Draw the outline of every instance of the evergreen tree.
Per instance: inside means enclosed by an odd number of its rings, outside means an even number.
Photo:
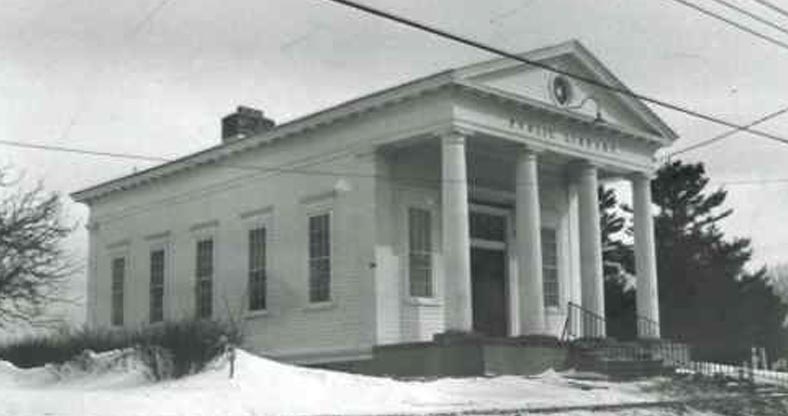
[[[605,298],[605,314],[608,336],[618,339],[631,339],[636,336],[634,276],[634,257],[631,245],[624,242],[622,234],[630,232],[627,222],[621,212],[622,208],[619,204],[613,189],[600,186],[598,191],[603,258]]]
[[[718,224],[733,212],[723,207],[727,193],[722,189],[707,191],[708,179],[702,164],[685,164],[678,161],[662,166],[652,186],[652,200],[660,208],[655,220],[661,320],[664,337],[689,342],[695,349],[696,359],[737,363],[748,358],[751,345],[765,346],[773,358],[780,351],[783,341],[782,324],[787,308],[773,292],[765,279],[765,269],[752,273],[744,269],[752,254],[749,240],[742,238],[726,239]]]

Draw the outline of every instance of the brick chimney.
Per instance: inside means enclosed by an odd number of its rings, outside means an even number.
[[[222,118],[222,141],[226,143],[245,138],[267,131],[275,126],[275,122],[271,119],[265,117],[263,111],[249,107],[241,106],[237,106],[237,111]]]

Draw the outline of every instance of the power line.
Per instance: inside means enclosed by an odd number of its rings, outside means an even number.
[[[94,95],[95,89],[91,90],[86,90],[87,87],[93,83],[106,68],[106,67],[101,68],[97,67],[90,76],[86,76],[83,88],[80,89],[81,93],[80,100],[75,107],[68,122],[61,133],[58,139],[63,140],[67,139],[72,130],[77,124],[80,117],[88,105],[89,99]],[[159,2],[153,7],[140,19],[128,29],[124,36],[124,41],[128,43],[134,40],[142,31],[171,0],[159,0]]]
[[[140,160],[150,162],[159,162],[170,163],[179,159],[174,159],[144,155],[125,153],[99,151],[54,145],[36,144],[5,140],[0,140],[0,145],[41,150],[56,151],[75,154],[131,160]],[[351,172],[318,171],[298,169],[270,167],[256,166],[249,165],[225,164],[224,167],[241,170],[274,173],[290,173],[307,175],[326,176],[333,176],[338,177],[345,176],[368,177],[372,178],[378,176],[373,174],[362,174]]]
[[[733,129],[700,142],[670,153],[665,157],[669,159],[674,156],[709,145],[713,143],[724,139],[742,131],[741,129]],[[746,125],[748,127],[753,127],[776,117],[788,112],[788,106],[758,119]]]
[[[735,11],[739,13],[747,16],[754,20],[773,28],[786,34],[788,34],[788,30],[777,24],[761,16],[751,12],[743,8],[729,2],[725,0],[710,0],[718,4],[720,4]]]
[[[433,186],[444,182],[454,182],[441,179],[418,177],[391,177],[372,173],[344,172],[317,170],[308,170],[297,168],[267,167],[252,165],[222,164],[223,168],[269,173],[297,174],[314,176],[347,177],[388,180],[397,179],[408,183],[398,183],[397,186],[421,189],[425,187],[414,186],[414,183],[428,183]],[[150,162],[173,162],[177,160],[162,157],[125,153],[100,151],[52,145],[36,144],[4,140],[0,140],[1,145],[38,150],[62,152],[81,155],[131,160],[138,160]],[[750,185],[788,183],[788,178],[729,181],[720,182],[721,184],[734,186],[741,185]],[[767,120],[781,114],[788,112],[788,107],[770,114],[749,124],[753,125]],[[722,135],[726,137],[738,131],[731,131],[715,137],[706,141],[707,142],[713,139],[720,140]],[[332,160],[322,160],[307,165],[330,162]],[[691,149],[685,149],[675,154]]]
[[[787,17],[788,17],[788,13],[785,9],[781,8],[766,0],[753,0],[755,1]]]
[[[707,16],[723,22],[736,28],[782,48],[788,50],[788,44],[752,29],[742,24],[736,22],[719,14],[684,0],[671,0],[693,9]]]
[[[300,168],[286,168],[223,164],[224,168],[270,173],[295,174],[315,176],[327,176],[340,178],[351,177],[381,180],[389,182],[390,186],[403,189],[433,189],[435,185],[447,182],[455,182],[438,178],[410,177],[396,177],[372,173],[344,172],[307,170]],[[129,207],[115,219],[122,218],[191,201],[205,195],[214,195],[218,192],[223,192],[231,190],[248,183],[247,179],[251,175],[244,175],[212,184],[207,187],[195,192],[190,192],[166,198],[156,205],[145,204]],[[159,157],[125,153],[98,151],[40,144],[34,144],[4,140],[0,140],[0,145],[5,145],[36,150],[53,151],[92,156],[114,158],[129,160],[140,160],[152,162],[172,162],[176,160]],[[788,178],[776,179],[729,181],[719,183],[728,186],[748,186],[757,185],[788,184]],[[309,166],[321,163],[327,163],[345,155],[345,153],[327,159],[323,159],[309,163],[299,162],[293,163],[305,166]],[[474,180],[468,179],[468,183],[473,184]]]
[[[147,12],[139,22],[131,28],[127,34],[129,40],[133,39],[145,26],[152,21],[155,17],[171,0],[160,0],[158,4],[157,4]]]
[[[659,99],[634,92],[625,88],[610,85],[595,79],[580,75],[514,54],[498,48],[418,22],[408,18],[403,17],[378,9],[347,0],[325,0],[352,8],[388,20],[472,47],[497,55],[514,60],[564,76],[623,95],[631,97],[671,110],[713,123],[748,132],[757,136],[780,142],[788,145],[788,139],[780,136],[728,121],[718,117],[710,115]],[[785,48],[788,49],[788,44],[784,44]]]
[[[134,160],[140,160],[152,162],[170,162],[170,159],[152,156],[138,155],[133,154],[99,151],[67,147],[63,146],[27,143],[15,141],[4,140],[0,140],[0,144],[8,146],[33,149],[64,152],[69,153],[96,156]]]
[[[728,181],[723,181],[719,183],[727,186],[752,185],[778,184],[788,184],[788,178],[776,178],[772,179],[756,179],[750,180]]]

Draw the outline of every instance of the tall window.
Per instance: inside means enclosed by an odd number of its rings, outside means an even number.
[[[433,297],[432,263],[431,220],[431,214],[429,210],[414,208],[409,208],[408,213],[409,253],[409,290],[410,296],[417,297]]]
[[[210,318],[212,314],[213,299],[212,294],[213,262],[213,239],[210,238],[197,241],[196,254],[196,312],[198,318]]]
[[[125,265],[126,261],[124,257],[113,258],[111,265],[112,284],[111,287],[111,321],[112,325],[120,326],[123,325],[124,317],[124,293]]]
[[[309,217],[309,295],[310,302],[325,302],[330,300],[331,261],[330,256],[330,215],[327,213]]]
[[[150,252],[150,305],[149,318],[151,323],[159,322],[163,320],[164,288],[165,262],[165,251],[162,249],[157,249]]]
[[[266,310],[266,229],[263,227],[253,229],[248,231],[248,246],[249,250],[248,261],[248,278],[249,310]]]
[[[558,268],[557,241],[557,234],[555,229],[549,228],[541,228],[542,257],[543,288],[544,306],[551,307],[559,306],[559,291]]]

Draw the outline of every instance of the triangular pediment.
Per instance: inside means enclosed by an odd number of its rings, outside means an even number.
[[[677,138],[677,134],[642,102],[636,98],[595,86],[573,78],[559,75],[547,69],[533,66],[511,59],[503,58],[472,65],[457,70],[455,74],[460,81],[504,93],[510,96],[519,96],[558,108],[592,117],[600,116],[604,122],[647,134],[661,139],[668,143]],[[628,91],[630,90],[622,83],[584,47],[578,41],[571,41],[554,46],[545,48],[520,55],[529,60],[539,62],[555,68]]]

